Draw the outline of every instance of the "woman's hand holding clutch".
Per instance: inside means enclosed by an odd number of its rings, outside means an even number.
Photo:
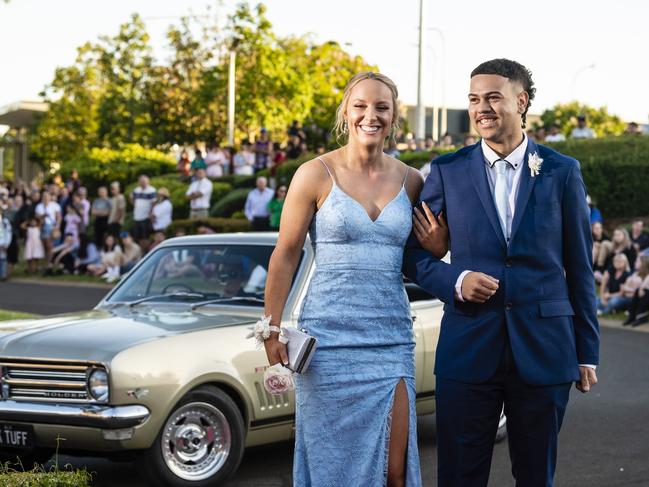
[[[448,252],[449,244],[449,232],[448,227],[442,212],[436,217],[424,201],[422,205],[423,212],[415,207],[413,218],[413,231],[421,246],[440,259]]]
[[[264,346],[270,366],[280,363],[286,366],[289,362],[287,350],[287,345],[279,340],[280,333],[272,332],[269,338],[264,341]]]

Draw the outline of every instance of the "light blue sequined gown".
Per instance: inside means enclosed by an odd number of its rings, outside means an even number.
[[[395,389],[402,378],[407,388],[410,408],[406,474],[407,487],[421,486],[416,428],[414,339],[409,304],[403,285],[401,269],[403,249],[411,229],[411,204],[404,185],[375,221],[371,220],[364,207],[341,190],[334,182],[330,193],[311,223],[310,236],[316,253],[316,268],[300,313],[299,325],[318,339],[318,347],[306,374],[296,374],[296,442],[293,475],[294,486],[303,487],[372,487],[385,485],[386,481],[391,414]]]

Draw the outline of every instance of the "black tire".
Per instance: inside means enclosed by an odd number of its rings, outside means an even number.
[[[7,465],[11,468],[18,471],[31,471],[36,465],[43,466],[48,462],[53,455],[55,450],[50,448],[37,448],[33,450],[23,450],[1,449],[0,452],[0,463]]]
[[[219,388],[211,386],[203,386],[187,393],[173,409],[151,447],[141,453],[141,463],[146,477],[154,486],[185,487],[211,487],[218,486],[236,472],[243,456],[245,443],[245,427],[241,413],[232,399]],[[175,426],[178,430],[196,424],[186,418],[174,423],[179,415],[190,415],[198,410],[210,415],[208,419],[220,418],[228,423],[223,429],[220,439],[229,437],[229,441],[222,441],[229,444],[229,450],[226,456],[222,454],[218,470],[209,472],[208,477],[193,480],[184,478],[172,470],[168,462],[185,472],[183,468],[190,469],[192,464],[178,465],[177,458],[178,452],[178,442],[168,441],[169,433]],[[195,443],[192,436],[185,446],[191,448],[198,444],[203,448],[203,442]],[[194,413],[194,418],[200,417]],[[211,451],[217,451],[214,446]],[[209,445],[206,449],[210,452]]]
[[[500,421],[495,440],[496,444],[504,440],[507,436],[507,419],[504,413],[504,407],[501,413]]]

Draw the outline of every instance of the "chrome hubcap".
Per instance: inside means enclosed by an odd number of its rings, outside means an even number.
[[[226,418],[219,409],[208,403],[197,402],[184,405],[173,413],[165,424],[161,447],[165,462],[169,469],[179,478],[190,481],[196,481],[208,478],[220,470],[223,466],[229,455],[231,447],[231,430]]]

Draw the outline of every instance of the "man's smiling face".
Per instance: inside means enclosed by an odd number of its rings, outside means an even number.
[[[521,130],[521,115],[527,105],[529,98],[520,83],[499,75],[487,74],[479,74],[471,78],[469,98],[469,115],[479,135],[487,141],[492,141],[496,143],[502,143],[507,140],[519,137]]]

